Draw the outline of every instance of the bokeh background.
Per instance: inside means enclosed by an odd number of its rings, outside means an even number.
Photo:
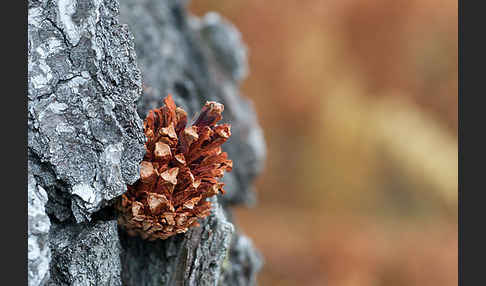
[[[259,285],[357,285],[362,286],[395,285],[458,285],[458,234],[457,199],[458,145],[457,134],[458,70],[457,1],[453,0],[272,0],[193,0],[189,7],[193,14],[201,16],[210,11],[216,11],[231,21],[240,30],[249,50],[250,74],[241,87],[242,94],[254,102],[267,141],[268,155],[265,170],[255,183],[259,202],[254,208],[237,209],[237,221],[243,232],[250,236],[265,258],[265,264],[258,278]]]

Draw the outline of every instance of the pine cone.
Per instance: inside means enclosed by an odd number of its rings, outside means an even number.
[[[117,203],[116,207],[120,213],[118,220],[119,225],[132,236],[139,235],[144,239],[153,240],[158,238],[165,239],[173,235],[186,232],[191,226],[199,226],[197,219],[206,217],[210,214],[211,204],[206,198],[225,192],[222,187],[225,185],[217,180],[223,176],[225,171],[232,171],[232,161],[227,158],[227,153],[221,151],[221,146],[231,135],[229,124],[216,125],[222,117],[223,105],[215,102],[206,102],[199,116],[190,127],[186,127],[187,121],[187,113],[181,108],[176,106],[170,94],[164,101],[165,106],[150,111],[144,122],[144,130],[147,140],[145,144],[146,153],[140,165],[140,179],[133,185],[129,185],[127,191]]]

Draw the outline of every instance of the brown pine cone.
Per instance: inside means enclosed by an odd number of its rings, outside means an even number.
[[[140,165],[140,179],[133,185],[129,185],[127,191],[115,205],[120,213],[118,220],[119,225],[131,235],[140,235],[143,239],[154,240],[159,238],[164,239],[176,234],[186,232],[190,226],[199,226],[197,219],[206,217],[210,214],[211,204],[205,199],[220,193],[224,194],[223,184],[217,180],[223,176],[225,171],[232,171],[232,161],[227,158],[227,153],[221,151],[221,146],[231,135],[229,124],[216,125],[222,118],[223,105],[215,102],[206,102],[199,116],[190,127],[186,127],[187,121],[187,113],[181,108],[176,106],[170,94],[164,101],[165,106],[150,111],[144,122],[144,131],[147,138],[146,146],[146,153]]]

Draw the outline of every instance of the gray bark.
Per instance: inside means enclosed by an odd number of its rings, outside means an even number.
[[[236,28],[216,14],[211,13],[200,19],[188,14],[184,2],[173,0],[125,0],[120,3],[115,0],[28,0],[28,203],[28,269],[29,285],[256,285],[256,275],[262,264],[262,258],[249,239],[238,231],[232,220],[231,207],[240,204],[253,205],[255,199],[252,187],[253,179],[261,170],[265,154],[264,139],[251,103],[239,95],[238,88],[247,73],[246,49]],[[192,118],[208,99],[225,104],[224,121],[232,124],[232,137],[223,147],[234,163],[233,171],[224,176],[226,195],[212,199],[214,208],[211,216],[201,222],[202,226],[162,241],[148,242],[136,237],[130,237],[117,228],[116,215],[112,207],[113,201],[126,191],[126,185],[134,183],[139,178],[139,165],[144,153],[142,121],[149,109],[162,106],[162,99],[169,93],[173,94],[176,104],[183,107]]]

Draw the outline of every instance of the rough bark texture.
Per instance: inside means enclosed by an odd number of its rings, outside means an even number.
[[[28,265],[29,285],[254,285],[263,260],[249,239],[238,232],[232,222],[231,207],[237,204],[252,204],[255,200],[251,183],[261,169],[265,154],[264,140],[251,103],[238,95],[239,83],[247,74],[246,50],[236,28],[213,12],[200,19],[187,14],[184,2],[173,0],[162,1],[158,0],[71,0],[44,1],[29,0],[28,25],[28,201],[29,222],[28,231]],[[150,242],[128,236],[117,228],[112,201],[126,191],[126,186],[139,178],[139,164],[144,154],[142,123],[149,109],[162,106],[162,99],[171,92],[177,104],[184,107],[191,119],[208,99],[225,104],[224,122],[231,123],[233,136],[223,147],[234,163],[233,171],[224,176],[226,195],[212,199],[214,207],[212,214],[197,228],[165,240]]]

